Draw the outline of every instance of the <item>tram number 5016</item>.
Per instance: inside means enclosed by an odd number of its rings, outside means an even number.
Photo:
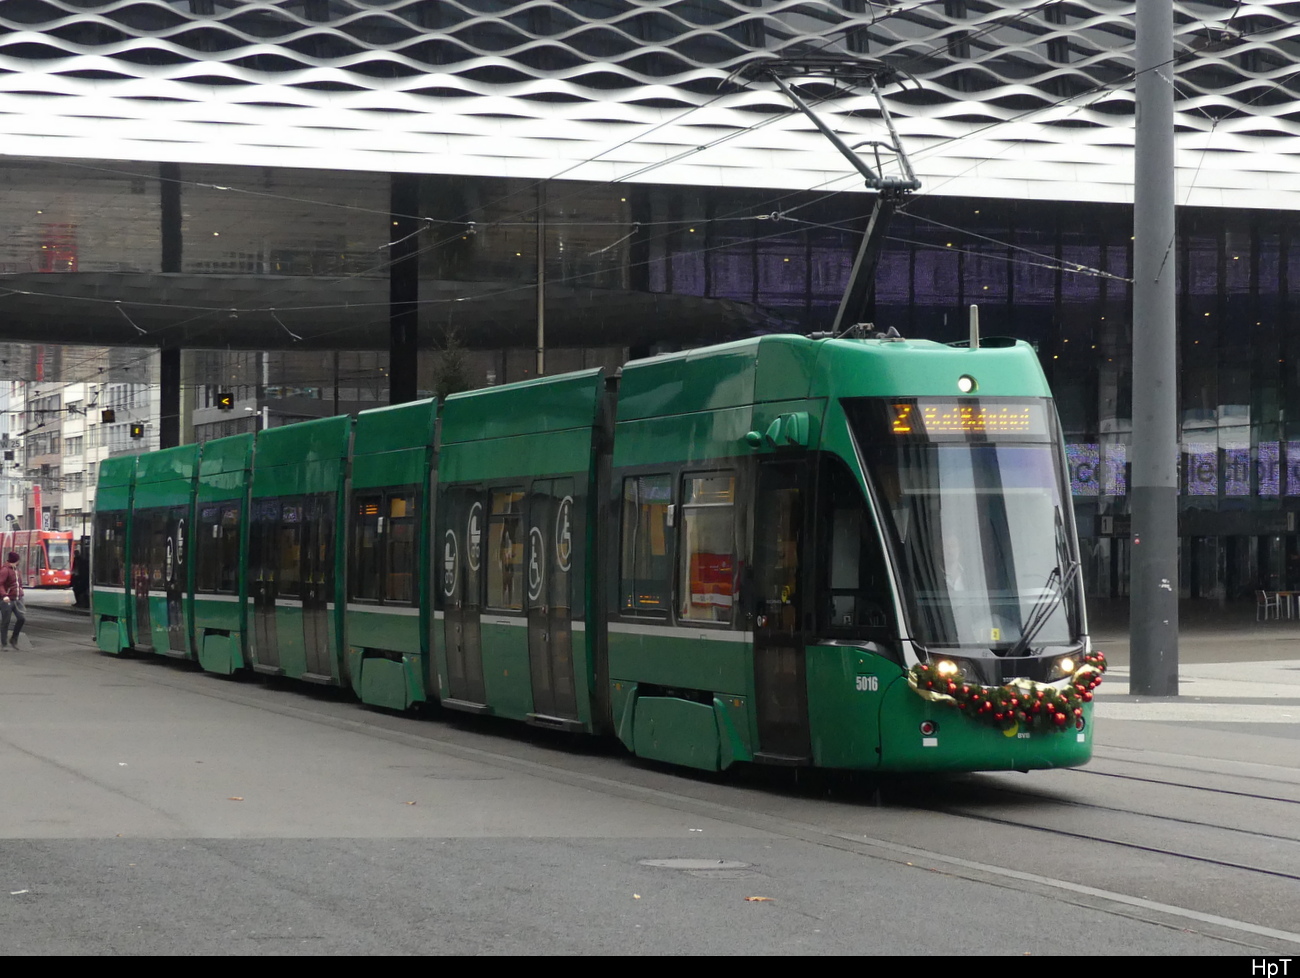
[[[856,678],[856,690],[860,692],[873,692],[878,691],[879,685],[878,677],[874,675],[858,675]]]

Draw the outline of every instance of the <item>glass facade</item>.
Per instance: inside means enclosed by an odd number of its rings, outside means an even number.
[[[465,349],[468,387],[524,379],[533,372],[539,242],[544,251],[548,333],[556,347],[546,372],[620,363],[625,357],[774,331],[807,332],[827,327],[844,288],[869,201],[861,195],[553,181],[540,197],[535,182],[488,177],[420,177],[422,388],[433,390],[440,348],[452,334]],[[984,335],[1010,335],[1034,343],[1057,397],[1084,551],[1085,584],[1093,596],[1124,597],[1127,588],[1128,472],[1131,423],[1131,209],[1123,205],[946,197],[921,193],[902,207],[890,230],[869,318],[905,335],[950,342],[965,337],[968,304],[979,303]],[[1287,212],[1181,208],[1175,253],[1179,292],[1182,590],[1190,598],[1236,598],[1257,588],[1300,590],[1300,340],[1289,326],[1300,313],[1300,247]],[[238,315],[274,309],[291,282],[331,315],[370,326],[377,346],[387,345],[387,175],[182,165],[181,252],[188,282],[240,283],[246,303]],[[73,341],[69,315],[81,326],[122,326],[116,298],[152,301],[176,322],[190,318],[158,271],[161,184],[157,168],[104,160],[91,167],[44,160],[6,160],[0,170],[11,190],[0,204],[5,263],[27,282],[76,282],[93,273],[99,301],[69,304],[52,285],[3,299],[37,310],[46,339]],[[376,402],[387,397],[387,353],[294,349],[279,352],[208,351],[194,354],[195,381],[205,390],[284,401],[285,418],[298,400]],[[148,355],[129,350],[80,357],[74,349],[9,347],[13,366],[43,375],[127,380]],[[373,281],[378,306],[356,310],[340,288]],[[209,315],[193,343],[219,345],[231,326]],[[58,260],[44,261],[49,219],[65,228]],[[280,327],[272,317],[260,334],[269,340]],[[251,416],[221,420],[248,426]]]

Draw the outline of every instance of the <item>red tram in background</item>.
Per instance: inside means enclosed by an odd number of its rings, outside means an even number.
[[[72,567],[72,531],[39,530],[21,531],[0,532],[0,561],[10,552],[17,552],[19,556],[19,574],[25,588],[71,587]]]

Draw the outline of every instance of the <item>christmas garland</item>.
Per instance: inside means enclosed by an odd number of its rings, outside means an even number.
[[[1000,687],[986,686],[965,682],[960,669],[942,676],[934,663],[918,663],[908,673],[909,685],[921,696],[929,701],[946,703],[978,721],[1005,731],[1018,728],[1034,731],[1059,731],[1074,725],[1083,714],[1083,704],[1093,700],[1093,691],[1101,682],[1106,666],[1104,654],[1093,651],[1083,657],[1083,663],[1072,675],[1051,683],[1041,683],[1026,679],[1015,679]]]

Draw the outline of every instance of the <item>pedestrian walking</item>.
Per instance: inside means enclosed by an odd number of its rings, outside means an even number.
[[[16,648],[19,635],[25,623],[25,609],[23,597],[23,589],[17,569],[20,556],[15,552],[10,552],[7,556],[5,564],[0,569],[0,634],[0,648],[8,648],[11,644]],[[11,614],[17,618],[11,636],[9,630]]]

